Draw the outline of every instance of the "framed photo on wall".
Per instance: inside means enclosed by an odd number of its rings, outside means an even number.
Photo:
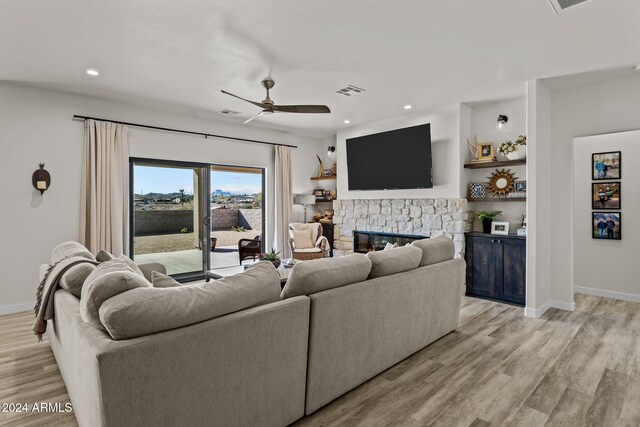
[[[592,184],[592,209],[596,210],[600,209],[611,210],[617,210],[621,209],[621,182],[597,182]]]
[[[604,180],[621,179],[621,151],[594,153],[592,153],[592,180]]]
[[[594,239],[611,240],[621,240],[622,235],[621,220],[621,212],[592,212],[592,236]]]

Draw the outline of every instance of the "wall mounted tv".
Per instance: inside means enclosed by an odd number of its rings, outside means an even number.
[[[346,139],[348,178],[349,190],[380,190],[433,188],[432,173],[431,144],[430,124],[419,125],[360,137]]]

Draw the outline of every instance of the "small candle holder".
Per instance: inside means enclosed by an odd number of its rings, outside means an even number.
[[[48,171],[44,169],[45,163],[40,163],[39,165],[40,169],[38,169],[33,173],[32,178],[32,183],[35,188],[40,191],[41,195],[50,187],[51,179],[50,175]]]

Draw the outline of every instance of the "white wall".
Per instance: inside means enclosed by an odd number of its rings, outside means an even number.
[[[561,220],[549,221],[551,241],[549,249],[551,262],[550,285],[551,299],[560,301],[573,302],[573,270],[590,269],[592,265],[577,264],[572,268],[572,227],[565,223],[567,218],[572,218],[572,142],[574,137],[594,135],[640,129],[640,74],[636,73],[626,77],[605,80],[552,91],[551,96],[551,114],[552,118],[551,143],[553,150],[547,159],[551,183],[550,194],[551,210],[553,217]],[[638,193],[637,182],[630,182],[625,180],[627,200],[631,198],[630,194]],[[636,270],[633,262],[615,274],[631,274]],[[637,239],[637,236],[625,234],[628,239]],[[627,170],[634,167],[628,163]]]
[[[500,144],[509,140],[513,142],[520,135],[526,134],[526,101],[524,97],[494,102],[471,105],[471,143],[474,143],[474,136],[477,136],[477,142],[493,142],[498,160],[507,160],[507,158],[497,153],[497,149]],[[486,203],[475,203],[476,210],[494,211],[498,210],[504,212],[497,220],[502,221],[508,221],[510,225],[510,232],[514,234],[521,225],[522,217],[526,212],[526,202],[496,202]],[[491,174],[496,169],[470,169],[468,182],[486,182]],[[496,122],[499,114],[504,114],[508,116],[508,130],[499,132],[496,128]],[[526,181],[526,166],[513,166],[508,168],[515,174],[519,181]],[[474,222],[474,230],[481,231],[482,227],[481,221],[476,218]],[[466,158],[470,161],[470,151],[466,149]]]
[[[462,167],[464,160],[464,154],[461,148],[460,105],[454,105],[426,112],[408,113],[403,116],[346,128],[337,132],[337,157],[338,175],[337,186],[339,199],[376,199],[403,198],[407,199],[418,198],[458,198],[465,197]],[[432,156],[434,187],[430,189],[373,191],[348,191],[348,174],[346,158],[346,139],[417,125],[431,123]]]
[[[640,179],[640,131],[627,132],[575,138],[573,148],[573,270],[575,289],[579,291],[640,302],[640,282],[637,277],[638,273],[636,265],[640,251],[640,200],[637,196],[640,192],[638,186]],[[605,151],[621,151],[622,161],[621,191],[622,233],[622,240],[601,240],[592,238],[591,214],[592,210],[592,153]]]
[[[83,142],[83,122],[71,120],[74,114],[85,115],[255,139],[298,145],[298,149],[293,151],[293,188],[295,193],[310,192],[314,186],[309,179],[318,164],[314,154],[322,152],[320,141],[281,132],[239,126],[234,124],[193,118],[108,101],[4,83],[0,83],[0,192],[3,202],[0,211],[0,282],[0,311],[30,308],[37,284],[37,266],[47,261],[54,246],[62,241],[78,239],[81,162]],[[273,191],[273,147],[264,145],[132,128],[130,128],[131,156],[165,159],[267,167],[268,191]],[[42,196],[31,186],[31,175],[40,162],[44,162],[52,177],[51,189]],[[269,245],[273,231],[273,204],[267,206],[267,240]]]
[[[549,176],[549,164],[552,151],[550,134],[551,130],[550,99],[550,90],[540,81],[529,81],[527,85],[527,135],[528,139],[527,154],[527,180],[528,186],[527,217],[528,221],[526,254],[527,275],[526,300],[525,315],[533,317],[539,317],[551,306],[550,291],[550,222],[551,202],[549,196],[551,189],[551,182]]]

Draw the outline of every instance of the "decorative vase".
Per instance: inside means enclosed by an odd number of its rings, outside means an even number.
[[[510,160],[520,160],[526,158],[526,146],[522,145],[515,145],[514,151],[506,153],[505,156]]]
[[[483,233],[488,234],[492,233],[491,232],[491,228],[492,220],[490,219],[483,219],[482,221]]]
[[[281,265],[281,261],[282,260],[279,259],[275,260],[271,261],[271,262],[274,266],[276,269]]]

